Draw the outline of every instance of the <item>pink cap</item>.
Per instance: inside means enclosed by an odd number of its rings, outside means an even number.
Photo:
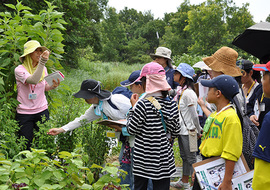
[[[165,75],[165,71],[163,67],[159,64],[155,62],[151,62],[143,66],[142,70],[141,70],[139,78],[137,78],[135,82],[139,81],[142,77],[144,77],[148,75],[157,75],[155,74],[161,75]]]

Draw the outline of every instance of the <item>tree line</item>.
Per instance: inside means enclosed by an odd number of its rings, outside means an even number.
[[[125,62],[129,64],[136,63],[144,63],[149,60],[148,54],[154,52],[158,46],[166,46],[172,50],[173,55],[181,55],[185,53],[195,55],[208,55],[213,53],[220,47],[224,45],[237,49],[231,44],[232,40],[246,29],[254,24],[253,17],[250,12],[248,3],[244,4],[240,7],[236,6],[234,0],[208,0],[198,5],[192,5],[189,0],[186,0],[178,6],[177,12],[171,13],[165,13],[163,19],[154,19],[154,15],[149,11],[143,13],[134,9],[129,9],[126,7],[118,12],[114,7],[108,7],[108,0],[46,0],[57,7],[56,10],[63,13],[63,17],[66,22],[63,38],[64,50],[66,51],[60,64],[77,67],[78,58],[85,56],[91,61],[110,61]],[[21,0],[22,4],[31,8],[32,13],[37,14],[48,5],[45,0],[40,2],[28,0]],[[4,4],[16,4],[18,0],[2,0],[0,9],[1,13],[11,9]],[[238,49],[238,50],[244,58],[247,54]],[[270,16],[264,21],[270,21]]]

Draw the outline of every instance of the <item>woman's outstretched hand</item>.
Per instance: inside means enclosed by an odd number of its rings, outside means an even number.
[[[50,131],[46,133],[49,135],[53,135],[54,136],[59,134],[65,132],[64,129],[60,128],[53,128],[49,130]]]

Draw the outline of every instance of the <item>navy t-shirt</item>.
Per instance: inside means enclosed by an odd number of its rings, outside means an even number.
[[[261,128],[256,144],[253,154],[254,157],[258,158],[267,162],[270,162],[270,137],[269,139],[270,131],[270,112],[268,112],[264,117],[264,119],[262,123]]]

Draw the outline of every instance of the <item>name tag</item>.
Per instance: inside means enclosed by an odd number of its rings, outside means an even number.
[[[261,103],[260,106],[260,111],[263,111],[261,112],[265,111],[265,103]]]
[[[37,98],[37,94],[33,93],[31,93],[28,95],[28,99],[36,99]]]
[[[111,138],[115,138],[116,136],[115,132],[113,131],[106,131],[106,136]]]

